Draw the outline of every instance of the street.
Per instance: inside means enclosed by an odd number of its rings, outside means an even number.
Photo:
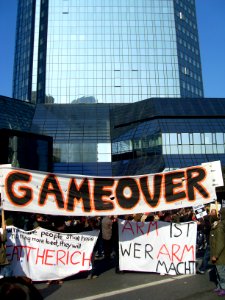
[[[95,279],[87,280],[87,273],[85,272],[76,275],[70,278],[67,278],[62,285],[53,284],[49,286],[45,283],[40,283],[34,284],[38,289],[46,300],[73,300],[77,299],[82,300],[107,299],[113,299],[146,300],[151,298],[155,300],[162,300],[166,299],[177,300],[211,300],[221,298],[212,291],[215,287],[214,283],[209,281],[209,274],[201,275],[186,275],[172,276],[166,275],[162,276],[154,273],[126,272],[119,274],[115,273],[115,270],[113,261],[106,266],[105,261],[98,261],[100,273],[99,277]]]

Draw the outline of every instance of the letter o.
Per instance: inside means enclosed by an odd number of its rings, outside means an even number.
[[[132,178],[123,178],[119,180],[118,183],[116,190],[116,196],[118,203],[122,208],[126,209],[130,209],[132,208],[138,203],[140,194],[138,186],[136,180]],[[125,196],[124,193],[125,188],[129,188],[131,192],[131,193],[130,197]]]

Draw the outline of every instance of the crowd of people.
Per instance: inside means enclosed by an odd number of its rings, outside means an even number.
[[[79,233],[95,229],[99,229],[100,233],[92,255],[92,268],[86,279],[93,279],[99,276],[96,266],[96,260],[104,259],[106,262],[114,259],[115,263],[115,269],[116,273],[123,273],[119,268],[119,253],[118,216],[90,217],[70,217],[54,216],[13,212],[7,212],[6,217],[6,222],[2,225],[3,233],[0,239],[1,244],[0,261],[0,269],[2,277],[7,277],[11,276],[10,272],[9,263],[5,255],[6,232],[5,225],[11,225],[27,231],[40,227],[50,230],[65,233]],[[217,286],[215,292],[221,296],[225,296],[225,208],[221,208],[220,212],[215,209],[211,209],[207,207],[205,216],[197,218],[195,212],[192,208],[184,208],[176,210],[151,213],[138,214],[119,216],[119,218],[140,222],[146,222],[161,221],[177,223],[194,221],[197,222],[197,239],[196,248],[197,254],[202,254],[202,260],[201,265],[197,267],[197,274],[203,274],[208,270],[213,270],[216,274],[216,282]],[[62,279],[54,282],[62,285]],[[48,284],[54,283],[51,280]],[[2,290],[0,288],[0,296]]]

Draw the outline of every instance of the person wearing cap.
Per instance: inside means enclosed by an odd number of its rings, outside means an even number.
[[[225,207],[223,207],[220,211],[220,220],[216,221],[213,222],[211,226],[210,237],[210,252],[211,262],[216,266],[217,276],[217,287],[214,291],[220,296],[225,296]]]

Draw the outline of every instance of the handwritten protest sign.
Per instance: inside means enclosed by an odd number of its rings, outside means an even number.
[[[207,212],[204,206],[205,205],[196,205],[198,206],[194,206],[193,209],[195,213],[196,218],[198,219],[202,218],[207,215]]]
[[[215,186],[223,185],[223,180],[220,161],[217,161],[183,169],[162,173],[136,176],[116,177],[94,177],[78,175],[63,175],[26,170],[7,166],[0,167],[0,182],[2,189],[2,206],[6,210],[40,213],[50,213],[54,215],[84,215],[88,216],[107,215],[119,215],[157,211],[168,210],[208,203],[216,200]]]
[[[74,233],[65,233],[55,232],[41,228],[30,231],[25,231],[10,225],[7,229],[7,257],[12,267],[14,276],[26,276],[30,278],[34,281],[52,280],[61,279],[78,273],[81,271],[86,271],[91,269],[91,255],[99,233],[98,230],[91,231],[78,234]]]
[[[146,272],[153,272],[173,275],[188,274],[195,274],[196,246],[197,224],[193,222],[189,223],[170,223],[158,221],[159,222],[139,222],[119,220],[119,262],[120,270],[124,270]]]

